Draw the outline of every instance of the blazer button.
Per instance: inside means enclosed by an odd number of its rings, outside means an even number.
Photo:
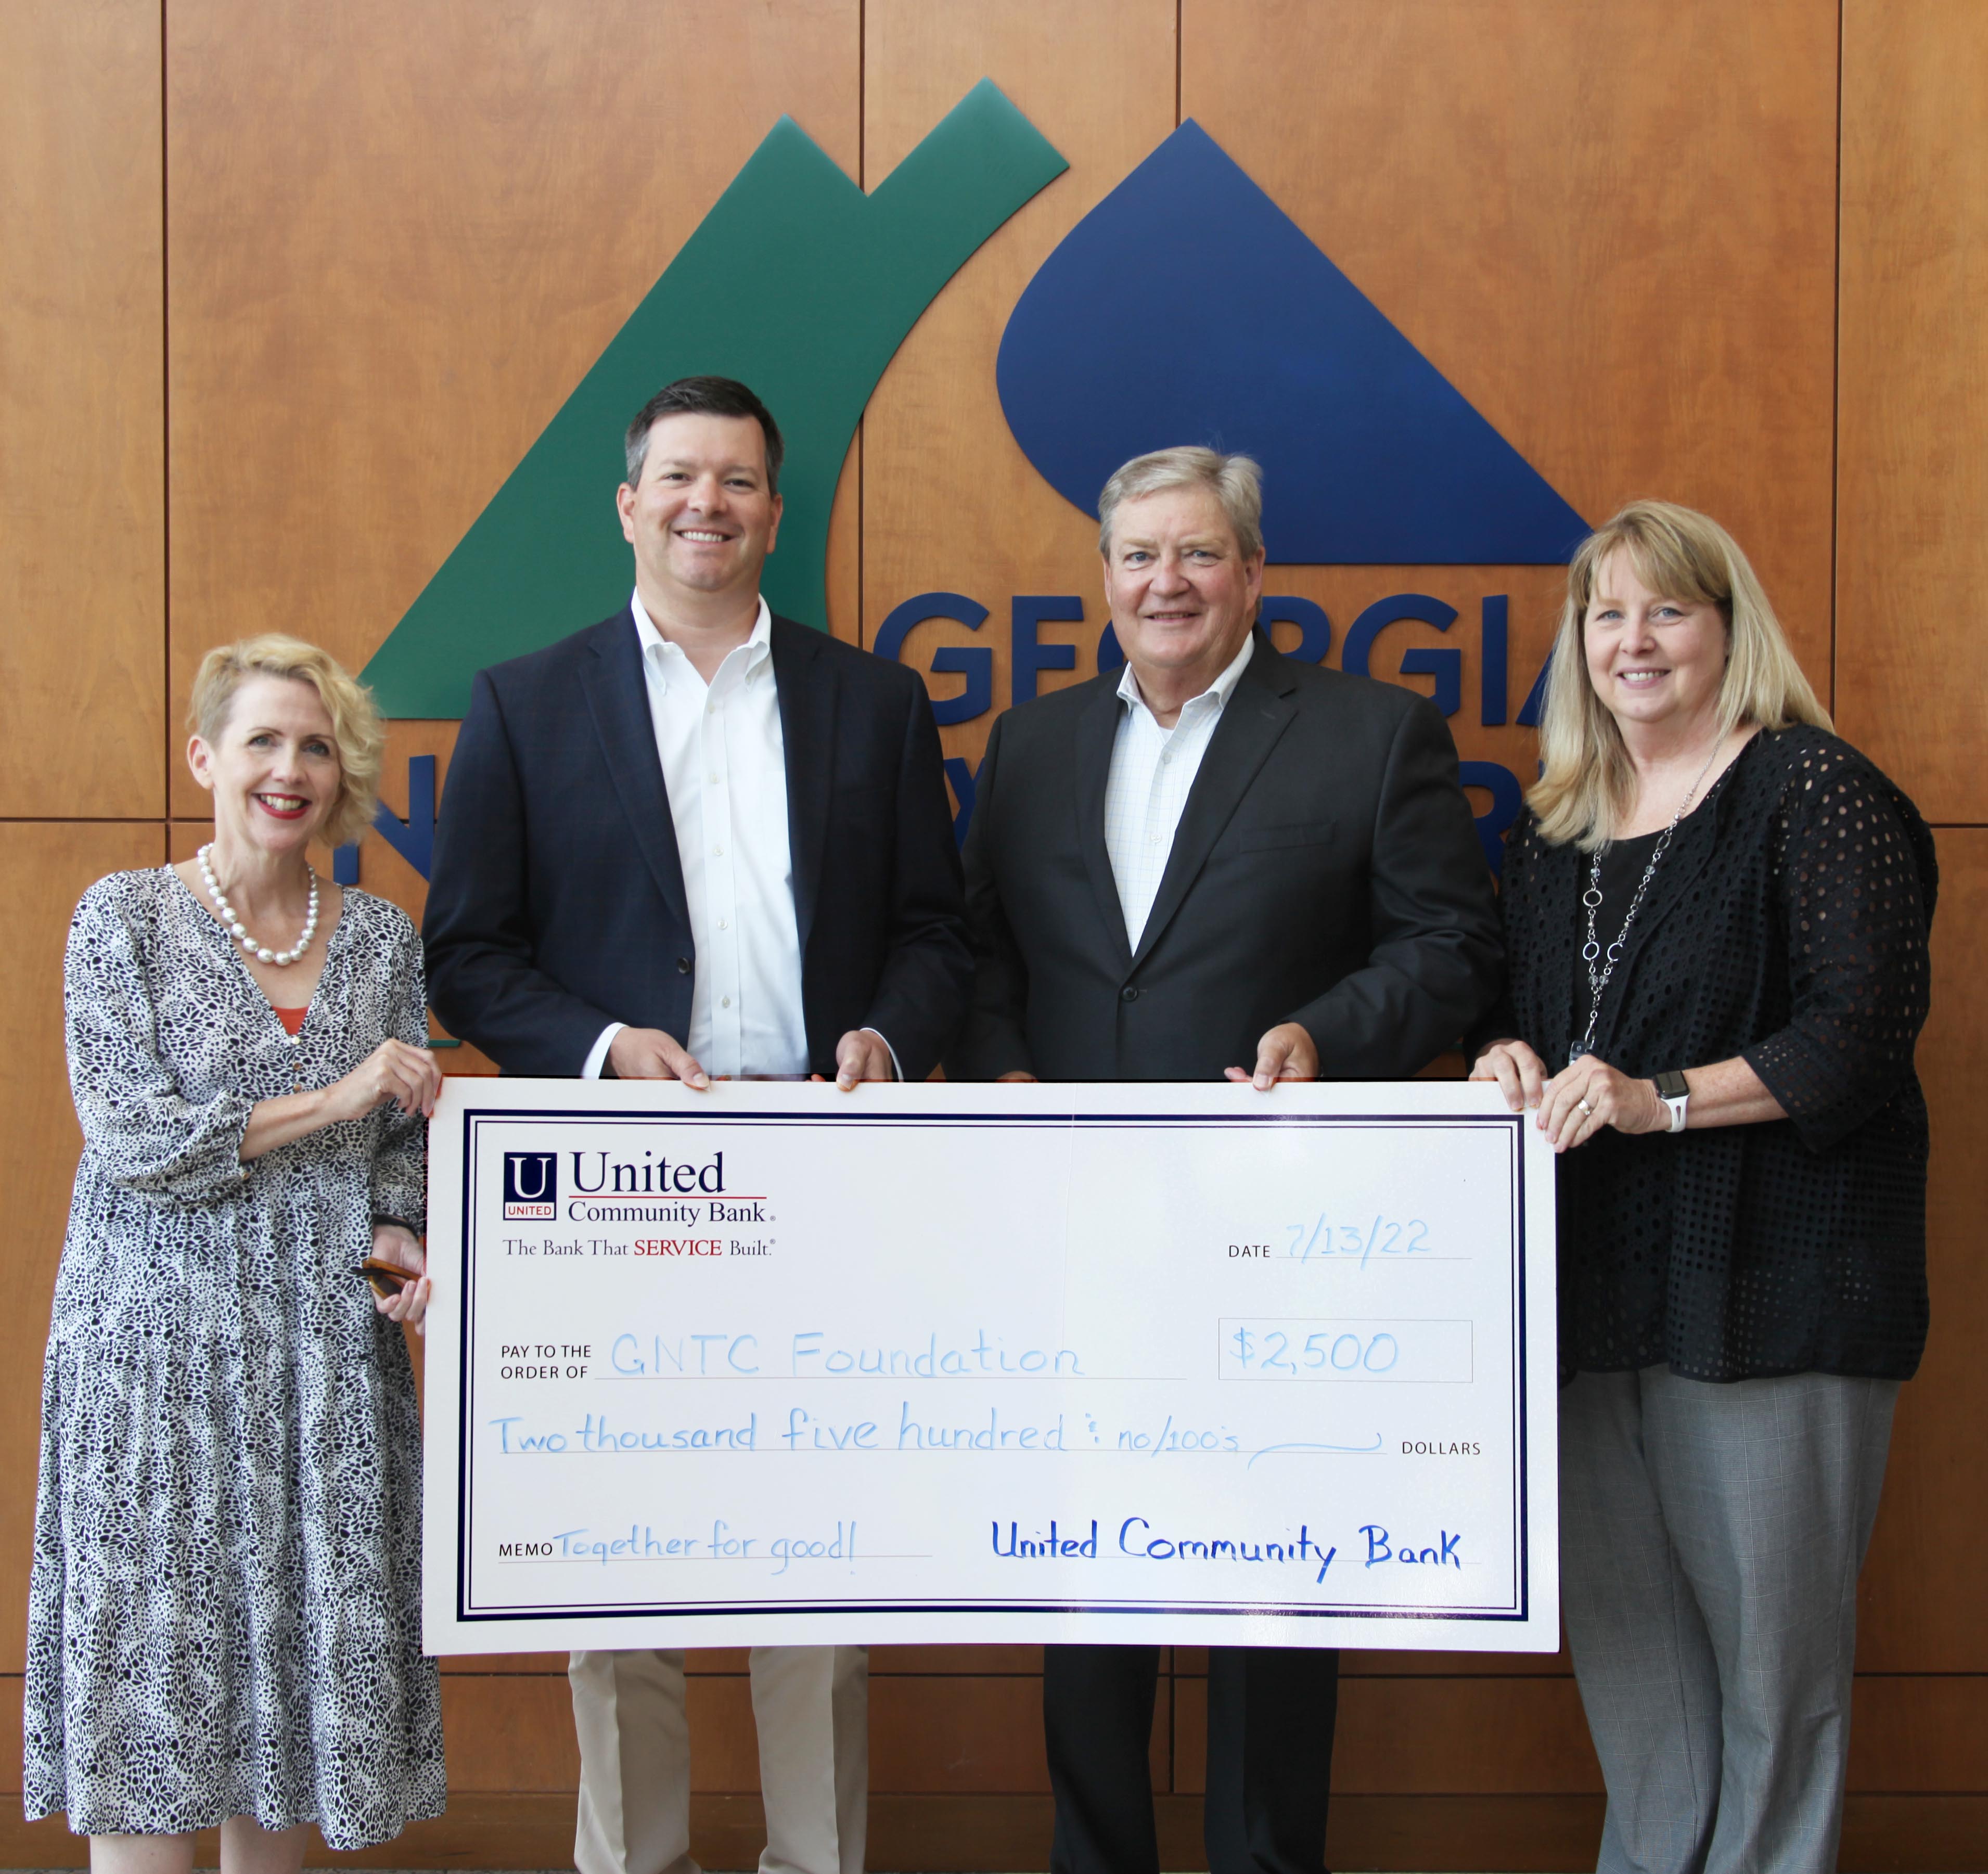
[[[677,968],[679,973],[687,975],[691,973],[692,965],[690,959],[680,956],[677,960]]]
[[[1128,985],[1121,990],[1121,1000],[1128,1003],[1136,1001],[1139,997],[1140,991],[1137,986]]]

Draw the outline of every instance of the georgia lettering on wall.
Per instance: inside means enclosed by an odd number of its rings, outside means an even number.
[[[1151,449],[1195,441],[1254,456],[1265,472],[1263,532],[1271,567],[1513,568],[1563,566],[1587,529],[1583,517],[1192,119],[1179,126],[1070,230],[1021,291],[988,364],[1013,442],[1044,481],[1086,516],[1117,465]],[[622,427],[658,384],[696,372],[749,382],[777,414],[787,443],[781,553],[767,563],[764,596],[779,614],[825,629],[828,526],[837,480],[868,398],[904,337],[981,243],[1069,167],[1008,99],[984,79],[867,195],[788,117],[775,126],[382,644],[363,672],[390,718],[460,718],[475,669],[539,648],[626,601],[627,552],[602,492],[620,479]],[[953,727],[1037,695],[1043,672],[1108,671],[1124,661],[1113,635],[1074,594],[908,594],[881,621],[871,648],[930,673],[938,724]],[[1513,693],[1507,594],[1400,591],[1366,602],[1344,627],[1337,665],[1349,674],[1427,681],[1441,712],[1503,726]],[[1169,260],[1174,228],[1221,225],[1274,289],[1238,296],[1231,274],[1212,269],[1183,276]],[[1261,616],[1283,654],[1322,663],[1334,646],[1335,622],[1315,600],[1266,594]],[[425,876],[436,807],[433,757],[411,764],[407,822],[381,810],[381,835]],[[1503,763],[1467,760],[1460,778],[1489,800],[1477,823],[1491,864],[1520,802],[1519,776]],[[918,628],[936,619],[1006,638],[1009,695],[996,698],[993,643],[919,644]],[[945,761],[962,839],[972,814],[975,771],[957,754]],[[1413,620],[1451,640],[1391,650],[1379,641],[1390,626]],[[1533,726],[1543,672],[1533,673],[1512,721]],[[1475,631],[1478,683],[1466,699],[1462,639]],[[337,875],[357,879],[357,850],[347,851]],[[1142,307],[1136,321],[1114,315],[1131,295]]]
[[[1087,621],[1084,600],[1077,595],[1015,594],[1008,600],[1009,695],[996,702],[994,647],[986,643],[935,647],[920,666],[940,680],[964,678],[958,693],[932,696],[933,715],[942,728],[956,726],[1036,696],[1041,671],[1077,671],[1080,651],[1088,665],[1080,676],[1119,668],[1124,661],[1108,620],[1094,647],[1041,638],[1043,624],[1082,625]],[[1402,591],[1378,600],[1358,613],[1345,637],[1337,666],[1351,675],[1385,676],[1374,661],[1390,654],[1376,641],[1390,624],[1416,620],[1445,632],[1464,623],[1457,608],[1428,594]],[[1483,726],[1506,724],[1510,682],[1507,595],[1484,594],[1477,601],[1477,681],[1470,701]],[[886,614],[871,646],[877,655],[906,663],[918,661],[917,627],[935,620],[950,620],[978,632],[992,614],[965,594],[936,590],[901,602]],[[428,876],[438,803],[437,758],[428,754],[409,760],[407,821],[381,807],[375,829],[422,878]],[[1323,606],[1300,596],[1265,594],[1259,619],[1284,655],[1324,664],[1336,640],[1333,623]],[[1503,837],[1521,805],[1523,782],[1510,767],[1496,762],[1466,759],[1459,763],[1461,783],[1489,797],[1476,824],[1489,865],[1499,868]],[[1433,678],[1432,701],[1445,717],[1456,718],[1466,705],[1462,647],[1406,647],[1393,661],[1394,675]],[[955,840],[963,844],[973,810],[978,770],[963,756],[947,756],[943,764],[954,800]],[[1535,728],[1547,671],[1542,665],[1511,721],[1518,727]],[[358,883],[357,846],[338,854],[340,882]]]
[[[1041,638],[1044,623],[1080,625],[1087,621],[1084,600],[1077,595],[1016,594],[1008,600],[1009,692],[1001,707],[1032,700],[1038,693],[1040,672],[1077,671],[1080,644]],[[1418,620],[1447,634],[1460,620],[1458,608],[1427,593],[1402,592],[1384,596],[1361,611],[1346,633],[1337,667],[1351,675],[1376,675],[1377,641],[1389,624]],[[990,644],[938,646],[921,665],[935,677],[965,679],[957,694],[933,695],[933,714],[942,728],[963,725],[996,710],[995,655]],[[877,655],[899,661],[918,661],[912,634],[925,623],[945,618],[979,632],[990,618],[989,609],[965,594],[941,590],[921,594],[892,607],[877,631],[872,648]],[[1478,600],[1477,720],[1486,727],[1506,724],[1510,688],[1508,596],[1486,594]],[[1258,618],[1284,656],[1324,664],[1334,643],[1334,623],[1322,605],[1300,596],[1264,594]],[[1466,760],[1459,763],[1462,784],[1487,792],[1491,805],[1476,818],[1479,835],[1494,871],[1500,864],[1503,836],[1519,810],[1523,783],[1510,768],[1498,763]],[[1405,647],[1395,663],[1395,675],[1430,676],[1435,706],[1449,719],[1464,709],[1464,655],[1459,645]],[[974,807],[977,771],[963,756],[947,756],[944,764],[955,806],[955,836],[962,844]],[[1124,661],[1108,620],[1096,641],[1087,675],[1120,668]],[[1514,719],[1520,727],[1535,727],[1546,672],[1541,668]]]

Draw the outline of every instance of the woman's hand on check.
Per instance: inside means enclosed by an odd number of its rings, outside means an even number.
[[[1507,1039],[1492,1043],[1476,1059],[1468,1077],[1472,1081],[1495,1081],[1501,1088],[1510,1110],[1515,1113],[1538,1107],[1547,1076],[1544,1063],[1535,1051],[1523,1040]]]
[[[1580,1058],[1547,1082],[1541,1091],[1537,1125],[1559,1153],[1585,1143],[1607,1126],[1629,1135],[1668,1131],[1668,1112],[1651,1080],[1631,1077],[1591,1055]]]

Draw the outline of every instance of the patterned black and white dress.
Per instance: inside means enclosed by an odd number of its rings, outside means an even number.
[[[245,1814],[272,1830],[313,1821],[337,1850],[382,1842],[445,1805],[438,1677],[420,1645],[420,1442],[414,1379],[401,1328],[380,1318],[357,1267],[370,1252],[372,1216],[424,1216],[424,1125],[390,1105],[242,1163],[237,1152],[254,1102],[339,1079],[390,1036],[419,1044],[427,1037],[420,944],[407,916],[384,901],[349,889],[300,1035],[289,1036],[228,938],[170,869],[113,874],[86,893],[73,920],[66,962],[66,1037],[73,1091],[85,1138],[57,1286],[46,1366],[25,1686],[25,1809],[29,1819],[63,1810],[76,1832],[184,1832]]]

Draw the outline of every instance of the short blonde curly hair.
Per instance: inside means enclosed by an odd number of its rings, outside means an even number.
[[[340,766],[340,791],[323,827],[321,837],[334,847],[357,841],[373,824],[386,742],[384,724],[370,692],[323,650],[286,634],[268,632],[212,649],[204,657],[193,684],[188,726],[204,740],[215,745],[227,726],[236,694],[246,678],[265,675],[306,683],[314,689],[331,719]]]

